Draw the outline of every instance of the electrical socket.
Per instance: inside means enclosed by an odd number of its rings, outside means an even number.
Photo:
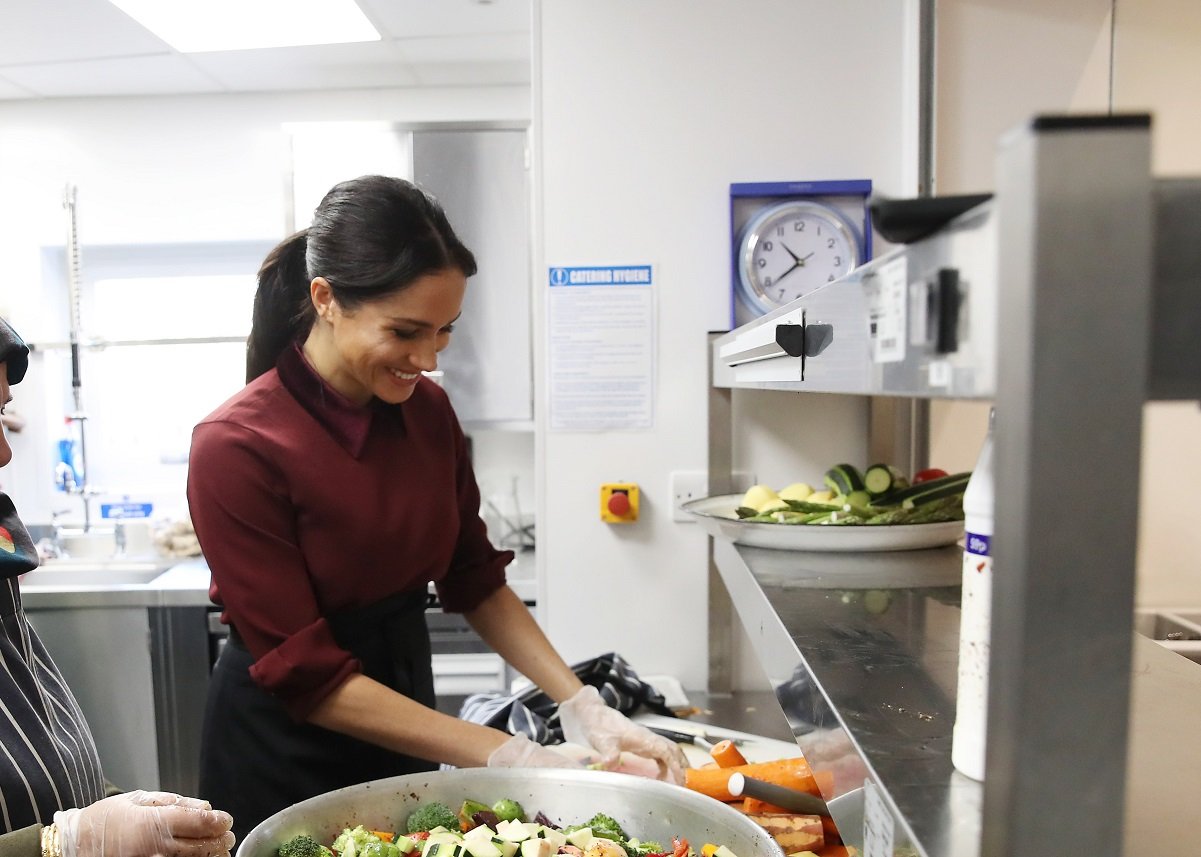
[[[670,473],[669,494],[671,498],[673,520],[681,522],[694,522],[695,518],[681,509],[681,504],[707,496],[708,488],[708,471],[675,471]],[[732,475],[732,493],[744,493],[755,483],[754,474],[746,471],[734,471]]]

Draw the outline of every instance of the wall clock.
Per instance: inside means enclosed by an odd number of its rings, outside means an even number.
[[[871,257],[870,214],[866,204],[872,188],[869,180],[732,184],[730,188],[732,281],[731,318],[733,326],[744,324],[844,276]]]

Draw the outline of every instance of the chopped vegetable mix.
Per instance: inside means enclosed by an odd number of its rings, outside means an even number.
[[[816,489],[808,483],[793,483],[778,491],[764,484],[755,485],[747,491],[734,511],[735,517],[746,522],[794,525],[831,525],[838,526],[922,524],[963,520],[962,498],[970,473],[949,474],[935,468],[918,472],[911,483],[897,467],[887,464],[874,464],[862,473],[854,465],[843,463],[832,466],[824,475],[822,489]]]
[[[534,821],[527,821],[524,808],[516,801],[504,798],[490,805],[467,798],[456,812],[439,800],[421,804],[407,818],[404,833],[362,827],[345,828],[327,848],[305,833],[278,846],[278,857],[485,857],[654,857],[699,857],[685,838],[674,838],[670,846],[631,837],[616,819],[601,812],[584,821],[560,827],[539,811]],[[711,846],[714,857],[738,857],[724,846]]]

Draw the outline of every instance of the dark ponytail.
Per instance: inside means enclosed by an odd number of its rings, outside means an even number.
[[[335,301],[349,313],[362,304],[396,294],[424,276],[453,268],[470,278],[478,270],[472,252],[458,239],[437,200],[406,180],[382,176],[365,176],[335,185],[317,206],[311,226],[283,241],[267,256],[259,272],[247,356],[247,382],[272,369],[283,350],[307,335],[317,317],[309,293],[311,279],[322,276],[330,285]]]

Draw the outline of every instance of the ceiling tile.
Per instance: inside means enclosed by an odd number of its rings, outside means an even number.
[[[392,41],[299,47],[256,51],[238,51],[192,54],[188,60],[231,91],[365,88],[416,85],[418,80],[406,62],[403,54]]]
[[[106,0],[2,0],[0,32],[0,68],[30,63],[45,63],[119,56],[133,56],[170,52],[170,47]]]
[[[43,97],[64,97],[106,95],[139,95],[181,93],[221,92],[223,88],[182,57],[175,55],[93,60],[84,62],[35,64],[6,68],[2,73],[8,80]]]
[[[532,0],[491,0],[485,3],[478,0],[357,0],[360,6],[372,21],[394,38],[492,33],[529,33],[531,29]]]

